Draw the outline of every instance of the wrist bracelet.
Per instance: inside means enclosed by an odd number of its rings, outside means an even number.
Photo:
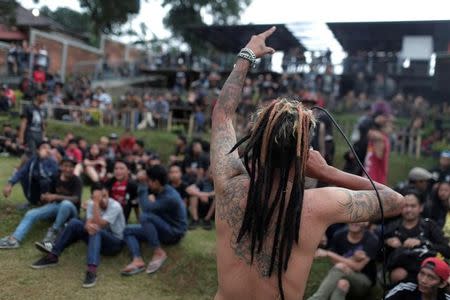
[[[252,50],[248,48],[243,48],[238,54],[237,56],[240,58],[244,59],[249,61],[252,67],[254,67],[256,63],[256,56]]]

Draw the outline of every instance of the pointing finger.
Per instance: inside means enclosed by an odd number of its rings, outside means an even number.
[[[264,32],[260,33],[259,36],[263,38],[264,39],[265,39],[271,35],[273,34],[273,33],[276,29],[275,25],[274,27],[273,25],[272,27]]]

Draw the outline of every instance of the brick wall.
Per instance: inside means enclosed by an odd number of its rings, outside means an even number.
[[[72,46],[68,46],[67,60],[66,65],[66,75],[70,74],[75,71],[80,70],[80,68],[74,69],[75,65],[79,62],[86,61],[93,61],[91,62],[98,61],[101,57],[101,55],[96,53]],[[89,67],[83,67],[81,72],[95,72],[95,65],[90,63]]]
[[[144,55],[144,51],[141,50],[136,48],[130,48],[128,53],[129,61],[133,61],[140,60]]]
[[[0,73],[6,73],[7,71],[7,59],[8,49],[6,48],[0,47]]]
[[[106,39],[105,42],[104,52],[107,58],[108,58],[108,62],[111,66],[112,65],[118,64],[124,61],[125,55],[125,44],[123,44],[119,42],[113,41],[109,39]]]

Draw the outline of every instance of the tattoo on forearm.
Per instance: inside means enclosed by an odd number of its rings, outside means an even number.
[[[381,218],[381,212],[377,196],[374,191],[355,191],[343,190],[347,193],[348,197],[345,201],[340,201],[339,203],[346,213],[349,215],[351,222],[368,221],[377,220]],[[383,207],[384,214],[391,214],[398,211],[399,205],[396,199],[396,193],[389,190],[379,190],[378,192],[380,196]]]
[[[224,84],[224,85],[221,91],[217,105],[221,106],[227,113],[233,114],[236,110],[237,106],[241,99],[242,90],[249,66],[248,62],[239,59],[236,63],[235,67]]]

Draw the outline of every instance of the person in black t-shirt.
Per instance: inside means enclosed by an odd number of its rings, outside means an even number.
[[[450,259],[450,248],[448,244],[448,240],[444,235],[441,228],[433,221],[429,219],[424,219],[420,216],[423,209],[423,201],[420,193],[416,190],[410,190],[405,193],[405,205],[403,209],[401,219],[394,221],[387,225],[385,233],[385,242],[387,246],[388,259],[387,260],[387,268],[390,273],[390,279],[392,283],[395,283],[406,280],[410,281],[415,279],[419,269],[419,262],[428,257],[435,256],[439,253],[445,257]]]
[[[35,244],[39,250],[46,251],[51,251],[52,245],[59,231],[63,228],[64,224],[72,218],[77,217],[80,203],[82,188],[81,180],[73,174],[75,162],[68,158],[64,158],[60,166],[61,172],[52,185],[49,191],[41,194],[41,202],[45,204],[37,208],[32,209],[27,212],[19,225],[13,234],[0,240],[0,248],[5,249],[18,248],[20,243],[36,221],[40,220],[55,219],[54,223],[49,229],[42,243]]]
[[[26,106],[21,116],[21,120],[19,132],[19,145],[26,145],[30,154],[34,153],[38,144],[44,139],[45,134],[44,115],[41,109],[41,107],[45,102],[47,98],[47,92],[44,90],[37,90],[35,94],[35,98],[31,106]]]
[[[190,195],[189,202],[189,211],[191,215],[192,219],[191,223],[189,225],[189,229],[192,230],[196,228],[199,224],[200,218],[203,218],[202,227],[207,230],[211,230],[212,228],[211,220],[214,215],[215,209],[215,198],[214,185],[211,172],[209,168],[206,172],[206,177],[195,184],[188,187],[186,192]]]
[[[318,289],[309,299],[344,299],[347,294],[360,298],[367,294],[375,283],[376,279],[376,270],[375,259],[379,245],[377,237],[369,231],[367,222],[348,224],[348,228],[342,230],[336,233],[330,242],[330,250],[318,249],[316,253],[316,257],[327,257],[334,263],[334,267],[330,270]]]
[[[209,166],[210,162],[208,153],[203,150],[202,142],[198,141],[192,142],[192,149],[189,154],[185,159],[183,163],[185,170],[185,180],[188,184],[192,184],[200,180],[204,177],[205,173]]]
[[[184,203],[187,205],[187,201],[189,196],[186,190],[188,186],[182,180],[182,170],[180,166],[176,164],[173,164],[169,169],[168,178],[169,176],[169,184],[174,188],[175,188],[180,195]]]

